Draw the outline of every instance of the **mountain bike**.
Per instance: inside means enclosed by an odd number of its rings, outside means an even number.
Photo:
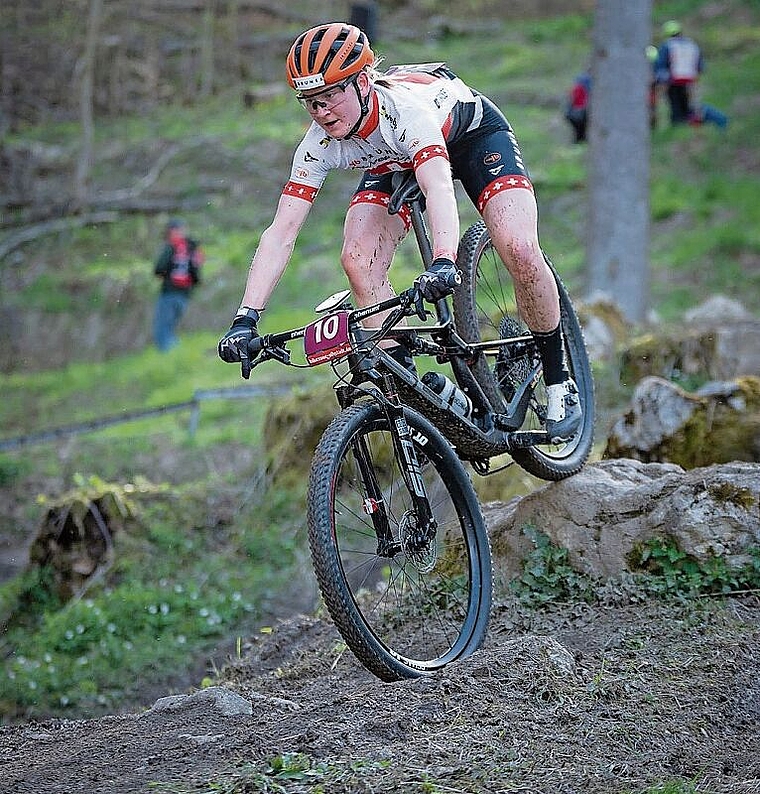
[[[583,411],[583,423],[573,440],[554,444],[545,431],[546,403],[540,358],[531,334],[518,318],[511,279],[494,252],[485,226],[479,222],[465,232],[457,256],[464,280],[451,300],[439,300],[430,311],[414,287],[370,307],[352,308],[349,289],[334,294],[314,308],[319,317],[307,325],[254,338],[249,348],[251,369],[270,359],[292,366],[330,365],[337,377],[334,387],[340,411],[324,432],[314,453],[308,482],[307,511],[310,550],[316,577],[329,614],[351,651],[375,676],[387,681],[419,676],[471,655],[482,643],[487,630],[492,593],[491,547],[479,503],[465,464],[482,476],[492,473],[491,459],[505,454],[536,477],[555,481],[578,472],[588,458],[593,440],[593,381],[581,329],[567,292],[549,262],[559,290],[566,365],[576,384]],[[406,203],[425,270],[433,258],[424,218],[424,198],[412,174],[397,182],[388,211],[395,212]],[[431,378],[399,364],[385,349],[390,340],[402,341],[418,363],[424,358],[451,369],[459,389],[438,392]],[[289,347],[302,339],[304,364],[295,364]],[[373,315],[381,322],[376,328],[364,324]]]

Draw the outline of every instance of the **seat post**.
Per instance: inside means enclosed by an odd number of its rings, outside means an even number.
[[[432,246],[427,231],[419,201],[415,200],[408,204],[411,214],[411,222],[417,241],[422,258],[424,268],[428,269],[433,260],[433,255]]]

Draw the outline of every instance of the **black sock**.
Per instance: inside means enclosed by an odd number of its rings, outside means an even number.
[[[551,332],[532,332],[541,357],[544,373],[544,381],[547,386],[563,382],[569,377],[564,367],[564,360],[561,329],[559,325]]]

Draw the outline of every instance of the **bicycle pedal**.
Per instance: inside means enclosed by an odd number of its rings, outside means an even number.
[[[509,434],[509,440],[511,448],[525,448],[543,444],[547,444],[552,443],[546,431],[516,431]]]

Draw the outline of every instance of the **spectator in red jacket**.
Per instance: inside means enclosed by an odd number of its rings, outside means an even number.
[[[200,281],[200,269],[204,259],[203,251],[197,241],[189,237],[184,223],[179,220],[170,220],[165,229],[165,242],[155,264],[154,273],[161,281],[161,288],[156,302],[154,320],[154,340],[157,348],[165,353],[177,344],[176,327],[186,310],[191,292]]]
[[[586,137],[589,109],[591,78],[587,71],[577,77],[569,93],[565,109],[565,117],[573,129],[575,143],[580,143],[586,141]]]

